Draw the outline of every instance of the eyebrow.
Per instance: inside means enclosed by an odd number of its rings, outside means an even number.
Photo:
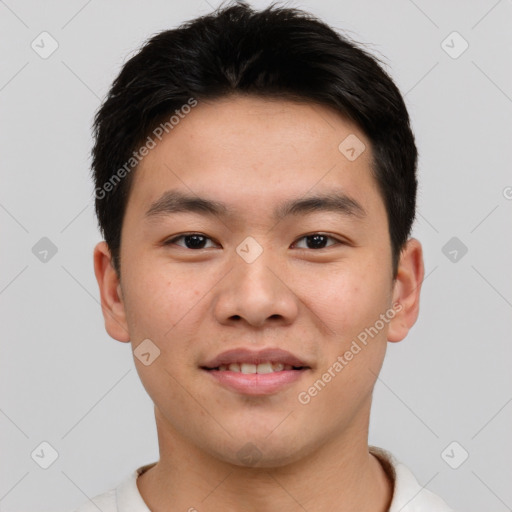
[[[361,219],[367,216],[367,212],[358,201],[342,192],[332,192],[325,194],[309,196],[287,201],[274,210],[274,219],[278,221],[290,216],[303,215],[319,211],[332,212],[346,216]],[[178,213],[189,212],[212,216],[227,217],[234,216],[234,211],[224,203],[214,200],[186,194],[175,190],[170,190],[163,193],[161,197],[151,204],[145,215],[146,220],[166,216]]]

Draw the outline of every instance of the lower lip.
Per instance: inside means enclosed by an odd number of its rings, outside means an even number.
[[[211,370],[202,370],[209,374],[222,386],[246,395],[269,395],[279,391],[289,384],[298,381],[308,369],[290,370],[275,372],[264,374],[245,374],[240,372]]]

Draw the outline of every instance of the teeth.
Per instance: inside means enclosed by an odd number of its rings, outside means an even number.
[[[240,372],[246,374],[267,374],[269,373],[283,371],[283,370],[288,371],[293,369],[292,365],[287,365],[280,363],[273,363],[269,361],[262,363],[257,364],[247,363],[232,363],[228,365],[220,365],[218,368],[219,371],[225,371]]]
[[[248,363],[243,363],[240,365],[240,369],[241,373],[248,374],[252,374],[257,373],[257,365]]]
[[[258,374],[264,374],[271,373],[274,371],[270,362],[265,362],[267,363],[261,363],[257,365],[257,369],[256,370]]]

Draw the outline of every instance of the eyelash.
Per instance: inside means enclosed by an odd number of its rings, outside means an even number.
[[[334,237],[321,232],[315,232],[306,235],[300,236],[294,244],[298,243],[297,241],[305,239],[312,236],[318,235],[328,238],[326,239],[334,240],[337,244],[332,244],[322,248],[318,249],[309,249],[310,250],[318,251],[324,249],[326,249],[335,245],[342,245],[346,243]],[[166,246],[174,244],[177,245],[176,241],[189,236],[199,236],[212,241],[212,239],[201,233],[196,232],[192,232],[179,235],[171,239],[165,240],[164,245]],[[197,251],[205,249],[206,248],[195,249],[191,249],[186,247],[180,246],[181,247],[188,250]],[[306,248],[299,248],[303,250],[309,250]]]

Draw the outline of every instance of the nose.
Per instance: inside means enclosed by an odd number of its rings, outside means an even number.
[[[224,325],[244,322],[253,327],[288,325],[294,322],[299,312],[299,299],[288,285],[284,273],[279,271],[279,266],[271,255],[271,251],[264,251],[256,260],[249,263],[242,258],[238,254],[234,254],[232,271],[219,283],[214,300],[214,314],[217,320]]]

